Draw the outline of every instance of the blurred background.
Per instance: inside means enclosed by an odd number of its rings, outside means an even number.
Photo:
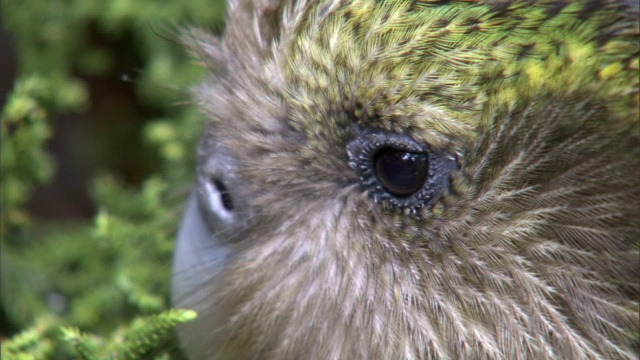
[[[8,339],[51,313],[56,316],[55,324],[71,324],[106,334],[119,324],[140,313],[153,313],[167,308],[170,265],[173,237],[184,199],[189,190],[194,163],[194,149],[204,120],[189,102],[189,89],[207,76],[206,68],[179,41],[193,27],[219,34],[223,30],[224,4],[221,0],[140,1],[132,0],[0,0],[0,93],[1,125],[0,179],[1,183],[0,212],[1,238],[0,339]],[[153,261],[147,274],[139,269],[145,257]],[[84,285],[105,283],[99,295]]]
[[[61,219],[93,216],[95,210],[87,191],[88,181],[99,171],[108,171],[128,184],[139,184],[149,173],[160,170],[160,161],[155,150],[144,143],[142,132],[145,124],[151,120],[165,116],[184,104],[186,87],[198,79],[200,68],[184,68],[185,62],[193,64],[195,59],[189,58],[179,42],[181,33],[187,26],[200,26],[216,32],[221,30],[224,11],[222,1],[183,1],[180,6],[171,1],[52,1],[44,5],[40,2],[3,0],[0,24],[0,103],[2,109],[18,75],[37,74],[46,78],[59,77],[56,82],[71,81],[82,87],[77,104],[50,115],[51,136],[44,147],[54,158],[56,171],[47,183],[37,188],[29,200],[28,209],[32,216],[45,219]]]

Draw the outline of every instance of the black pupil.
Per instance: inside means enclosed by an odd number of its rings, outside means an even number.
[[[427,154],[406,152],[392,148],[383,148],[377,154],[375,158],[375,171],[378,178],[386,190],[392,194],[399,197],[406,197],[416,192],[423,186],[428,174],[428,159]]]
[[[213,181],[214,185],[219,192],[221,196],[221,200],[224,207],[227,211],[232,211],[234,207],[230,192],[229,191],[223,182],[217,179],[213,179]]]

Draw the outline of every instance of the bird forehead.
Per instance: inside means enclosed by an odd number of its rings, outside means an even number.
[[[434,1],[363,1],[319,2],[311,3],[298,24],[293,19],[272,50],[274,62],[284,76],[287,107],[292,111],[288,119],[292,125],[312,135],[315,121],[340,128],[354,120],[394,131],[413,129],[417,136],[437,147],[445,139],[470,136],[485,117],[482,112],[509,106],[528,97],[550,94],[560,96],[582,91],[595,98],[604,98],[626,112],[638,111],[638,99],[628,95],[638,91],[638,45],[638,21],[627,21],[637,9],[626,9],[624,3],[602,1],[596,7],[590,1],[488,2],[453,1],[443,5]],[[349,116],[336,119],[317,115],[320,108],[322,114],[346,112]]]

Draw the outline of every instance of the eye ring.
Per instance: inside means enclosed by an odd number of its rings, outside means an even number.
[[[347,144],[347,151],[349,158],[349,165],[358,175],[361,187],[369,192],[376,203],[388,203],[394,208],[415,210],[419,208],[431,206],[450,186],[450,176],[451,172],[458,169],[458,164],[455,156],[443,150],[437,150],[416,141],[409,135],[385,131],[378,129],[366,129],[360,131],[356,137]]]

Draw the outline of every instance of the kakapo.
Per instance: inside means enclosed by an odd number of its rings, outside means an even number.
[[[197,310],[199,318],[179,330],[182,343],[192,359],[614,359],[638,358],[640,246],[639,8],[638,1],[586,1],[233,0],[228,3],[227,29],[221,39],[195,30],[187,42],[209,68],[212,75],[192,92],[208,121],[198,151],[197,181],[178,235],[173,282],[174,306]]]

